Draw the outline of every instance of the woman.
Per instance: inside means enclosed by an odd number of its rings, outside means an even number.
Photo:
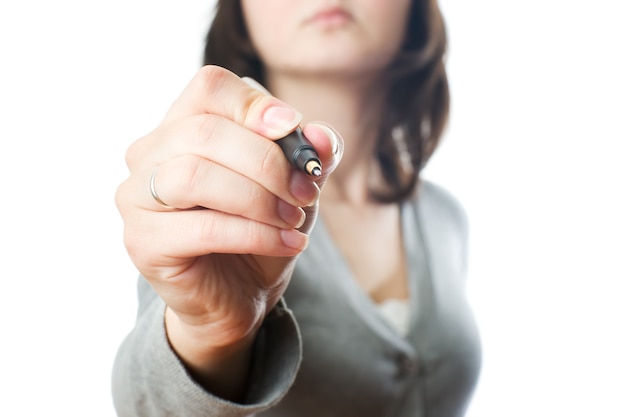
[[[355,0],[349,1],[221,0],[206,41],[205,64],[168,112],[161,125],[131,146],[127,155],[130,174],[115,196],[125,224],[125,243],[142,276],[139,282],[140,303],[136,326],[120,348],[114,368],[113,393],[119,415],[238,416],[255,414],[271,416],[462,416],[479,372],[478,336],[464,295],[466,224],[462,209],[450,195],[432,184],[419,180],[419,173],[438,144],[448,113],[448,91],[443,61],[446,41],[442,19],[435,0]],[[324,173],[318,178],[293,169],[274,141],[300,126],[318,152]],[[271,96],[254,79],[269,89]]]

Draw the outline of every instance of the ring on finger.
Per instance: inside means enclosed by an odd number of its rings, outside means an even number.
[[[160,205],[165,208],[170,209],[175,209],[175,208],[165,203],[158,195],[157,190],[156,192],[155,180],[156,174],[159,168],[157,165],[152,172],[150,179],[150,192],[154,200]]]

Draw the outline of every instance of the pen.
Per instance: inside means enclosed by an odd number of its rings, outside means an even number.
[[[287,158],[295,167],[303,171],[309,175],[316,176],[321,176],[322,170],[321,162],[317,153],[310,142],[305,137],[300,127],[297,127],[295,130],[283,138],[276,140],[276,142],[280,147]]]

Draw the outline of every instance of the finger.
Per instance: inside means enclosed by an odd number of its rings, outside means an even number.
[[[283,228],[292,228],[301,226],[304,221],[304,213],[301,208],[292,205],[277,197],[257,182],[212,161],[193,155],[185,155],[167,162],[154,169],[150,173],[146,170],[131,175],[126,185],[127,204],[151,211],[170,211],[172,207],[178,209],[207,208],[243,217],[256,221]],[[149,176],[150,182],[146,187],[146,176]]]
[[[127,161],[131,171],[149,169],[185,155],[196,155],[232,170],[260,184],[269,191],[292,205],[307,206],[318,199],[319,189],[304,173],[295,173],[293,169],[278,146],[270,140],[239,125],[223,117],[212,115],[199,115],[182,120],[160,128],[152,134],[137,141],[127,150]]]
[[[324,156],[329,155],[324,159],[328,165],[326,175],[316,181],[321,186],[325,182],[329,173],[333,171],[341,158],[343,151],[343,140],[338,133],[328,124],[321,122],[312,122],[307,129],[307,133],[314,138],[318,148],[320,148],[316,150]],[[267,89],[255,80],[249,77],[241,77],[245,83],[264,94],[272,95]],[[329,145],[330,149],[328,150]]]
[[[320,157],[323,166],[322,175],[316,179],[316,182],[321,189],[331,174],[332,174],[339,164],[343,155],[344,144],[343,140],[337,131],[327,124],[322,122],[312,122],[304,127],[303,132],[306,137],[311,143]]]
[[[125,229],[125,244],[136,265],[159,265],[164,267],[178,265],[181,259],[186,259],[213,253],[236,254],[253,254],[266,256],[287,257],[296,255],[306,248],[308,241],[307,235],[295,229],[283,229],[213,210],[193,210],[168,212],[134,211],[135,218],[124,223],[133,226]]]
[[[343,155],[344,142],[339,133],[330,126],[321,122],[316,122],[306,125],[303,129],[303,133],[312,144],[320,157],[322,164],[322,175],[314,180],[319,187],[321,192],[323,192],[323,188],[328,178],[335,170],[339,164]],[[317,217],[318,203],[304,208],[306,215],[306,222],[298,229],[308,234],[312,228]]]
[[[254,79],[250,77],[245,76],[240,78],[244,81],[247,85],[265,94],[270,95],[272,94],[262,85],[257,81]]]
[[[275,139],[282,137],[294,129],[302,119],[302,115],[293,108],[280,100],[257,89],[252,87],[235,74],[221,67],[208,65],[201,68],[171,107],[164,120],[164,124],[189,116],[203,114],[212,114],[224,117],[268,138]]]

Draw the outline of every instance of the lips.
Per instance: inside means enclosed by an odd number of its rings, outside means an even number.
[[[323,9],[317,12],[309,19],[307,23],[321,26],[325,28],[332,28],[341,26],[347,23],[352,20],[352,16],[344,9],[340,7],[332,7]]]

